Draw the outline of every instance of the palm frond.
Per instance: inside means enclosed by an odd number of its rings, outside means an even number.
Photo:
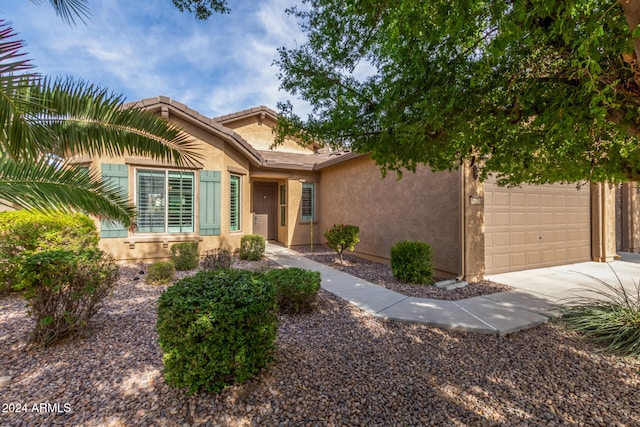
[[[90,13],[86,0],[49,0],[49,2],[53,7],[57,15],[62,18],[63,21],[71,25],[76,25],[76,19],[82,23],[86,23],[85,19],[89,19]],[[42,4],[45,0],[33,0],[34,3],[38,5]]]
[[[111,185],[103,183],[98,173],[89,173],[86,169],[78,168],[64,164],[53,162],[47,157],[34,162],[17,162],[6,157],[0,157],[0,199],[26,209],[45,211],[58,211],[69,212],[74,210],[81,211],[106,219],[118,221],[128,227],[134,223],[136,216],[136,209],[130,205],[125,195],[118,189]]]
[[[29,72],[33,67],[22,51],[25,42],[16,38],[16,33],[6,21],[0,19],[0,147],[5,154],[15,158],[18,153],[28,153],[34,156],[38,151],[34,143],[35,139],[29,118],[31,116],[37,115],[42,109],[41,105],[31,95],[31,89],[40,85],[40,77],[37,73]]]
[[[49,141],[41,141],[46,151],[54,151],[68,156],[77,154],[117,156],[128,155],[145,156],[182,166],[194,166],[202,156],[196,150],[195,141],[179,128],[158,116],[137,108],[124,108],[122,96],[109,92],[105,89],[87,82],[66,78],[53,80],[44,79],[42,85],[33,90],[33,96],[41,100],[46,109],[44,113],[33,118],[36,126],[53,132],[55,138]]]

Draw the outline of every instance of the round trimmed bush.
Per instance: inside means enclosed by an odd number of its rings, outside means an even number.
[[[286,268],[284,269],[274,269],[265,273],[266,279],[275,286],[276,297],[278,302],[278,306],[281,313],[296,314],[312,311],[315,303],[316,297],[321,285],[321,278],[320,273],[299,268]]]
[[[276,312],[277,308],[274,287],[260,274],[244,270],[226,269],[215,271],[202,271],[193,276],[180,280],[166,290],[159,298],[157,328],[160,345],[163,351],[164,368],[163,373],[166,382],[174,386],[187,388],[190,394],[203,391],[218,392],[228,385],[243,382],[269,364],[273,359],[278,322]]]
[[[265,249],[265,240],[264,236],[252,234],[248,235],[242,236],[241,241],[241,245],[239,257],[243,260],[256,261],[260,260],[264,257]]]
[[[393,276],[404,283],[425,284],[433,284],[432,253],[429,243],[418,241],[409,241],[405,240],[399,242],[391,248],[391,265]]]

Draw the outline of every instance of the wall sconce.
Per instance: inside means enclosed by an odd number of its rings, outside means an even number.
[[[477,165],[474,165],[472,168],[472,172],[474,180],[478,180],[479,176],[479,170]]]

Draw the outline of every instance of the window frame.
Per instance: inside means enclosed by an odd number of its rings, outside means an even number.
[[[162,230],[154,231],[153,225],[149,226],[141,227],[139,219],[138,224],[138,234],[161,235],[179,235],[194,234],[196,229],[196,196],[197,192],[196,183],[196,175],[194,171],[188,171],[176,169],[158,168],[134,168],[134,202],[140,219],[144,214],[140,198],[140,183],[141,173],[149,173],[149,176],[162,176],[163,182],[163,192],[151,193],[147,192],[147,197],[153,194],[158,196],[163,209],[162,216]],[[171,199],[177,197],[175,193],[171,194],[170,183],[170,179],[180,179],[180,185],[182,188],[184,182],[190,181],[191,192],[187,204],[187,216],[182,212],[171,212]],[[172,215],[178,215],[179,219],[179,225],[175,225],[171,223],[171,219]],[[143,209],[148,209],[148,206]]]
[[[229,206],[229,232],[242,232],[242,176],[237,174],[230,174],[229,189],[230,193],[229,198],[230,203]],[[234,181],[236,182],[235,207],[234,204],[234,191],[233,189]],[[234,207],[236,211],[235,214],[236,218],[234,222]]]
[[[302,183],[301,202],[301,207],[300,211],[301,215],[301,222],[313,222],[317,220],[316,211],[316,187],[315,183],[306,183]],[[310,207],[311,211],[311,215],[305,215],[305,189],[311,189]]]

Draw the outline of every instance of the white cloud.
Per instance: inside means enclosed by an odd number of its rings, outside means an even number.
[[[278,91],[277,67],[272,65],[277,56],[277,47],[298,45],[305,39],[294,19],[285,15],[284,10],[294,4],[297,0],[271,0],[258,3],[250,0],[231,2],[232,12],[227,15],[213,15],[208,21],[198,21],[192,15],[181,13],[167,0],[150,0],[143,2],[131,2],[127,0],[111,0],[90,3],[92,18],[86,25],[68,26],[55,16],[47,2],[38,7],[27,1],[16,1],[0,7],[0,17],[5,16],[14,22],[14,26],[29,43],[30,56],[40,72],[49,75],[69,75],[98,83],[116,92],[124,93],[129,100],[165,95],[184,103],[206,115],[217,116],[263,104],[275,108],[277,101],[291,98],[288,94]]]

